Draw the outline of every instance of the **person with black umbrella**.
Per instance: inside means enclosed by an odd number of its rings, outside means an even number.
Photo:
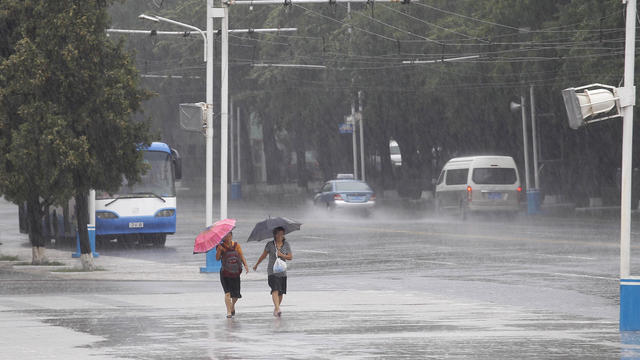
[[[268,270],[268,284],[271,289],[271,294],[274,307],[274,316],[281,317],[281,312],[280,307],[283,297],[287,290],[287,279],[286,266],[275,266],[277,261],[289,261],[293,259],[293,255],[289,243],[284,240],[285,229],[282,227],[277,227],[273,229],[273,241],[267,242],[263,252],[253,267],[256,272],[259,264],[269,255]]]

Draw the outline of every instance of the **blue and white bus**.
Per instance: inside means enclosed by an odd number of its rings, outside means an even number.
[[[96,191],[95,207],[96,211],[96,238],[98,242],[114,239],[124,242],[150,243],[160,247],[164,246],[167,234],[174,234],[176,230],[176,193],[175,180],[181,178],[181,160],[176,150],[170,148],[166,143],[154,142],[150,146],[141,149],[144,153],[144,162],[150,166],[147,171],[138,182],[131,185],[124,179],[122,185],[118,191],[112,194],[102,191]]]

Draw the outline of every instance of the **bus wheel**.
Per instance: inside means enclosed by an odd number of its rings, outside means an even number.
[[[152,242],[154,247],[157,247],[161,248],[165,246],[166,240],[166,234],[158,234],[153,238]]]

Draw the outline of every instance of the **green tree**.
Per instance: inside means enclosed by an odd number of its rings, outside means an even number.
[[[52,2],[44,1],[4,1],[0,9],[4,24],[12,22],[16,25],[5,29],[16,42],[8,45],[3,53],[9,55],[0,58],[0,150],[3,154],[0,161],[0,191],[8,198],[18,204],[26,202],[31,226],[30,239],[34,248],[41,249],[43,242],[40,220],[47,205],[65,203],[71,196],[75,198],[83,267],[93,268],[87,230],[88,216],[87,197],[90,188],[115,191],[120,186],[123,175],[134,182],[145,168],[137,146],[150,142],[146,123],[131,121],[131,115],[139,109],[141,101],[150,95],[139,87],[137,73],[130,57],[123,49],[123,44],[110,42],[105,33],[108,23],[106,9],[110,1],[80,1],[64,0]]]

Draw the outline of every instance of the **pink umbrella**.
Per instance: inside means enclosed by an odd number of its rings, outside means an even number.
[[[225,236],[235,228],[236,219],[224,219],[219,221],[218,221],[197,236],[195,240],[193,253],[205,253],[216,247],[221,242]]]

